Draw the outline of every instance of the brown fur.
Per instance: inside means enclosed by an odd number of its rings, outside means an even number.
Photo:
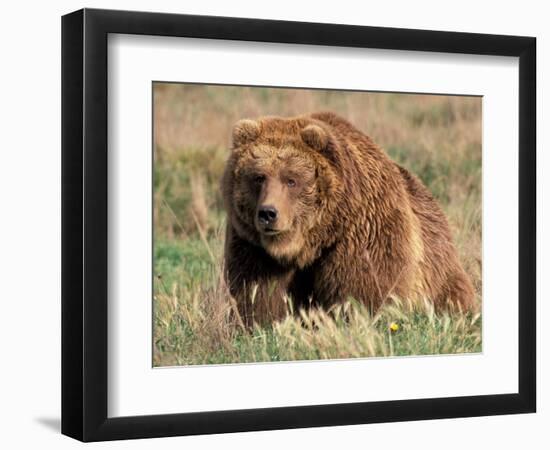
[[[453,303],[467,309],[474,306],[474,290],[471,282],[461,266],[445,216],[432,196],[419,179],[395,163],[369,138],[343,119],[330,112],[292,118],[269,117],[238,122],[233,131],[233,149],[226,166],[223,183],[224,199],[228,215],[225,256],[225,269],[230,290],[246,323],[250,325],[255,321],[264,323],[282,318],[286,311],[285,297],[291,297],[296,308],[313,305],[327,308],[352,297],[367,304],[373,313],[391,295],[409,299],[429,298],[438,307]],[[267,205],[276,208],[278,215],[273,229],[258,219],[259,210]]]

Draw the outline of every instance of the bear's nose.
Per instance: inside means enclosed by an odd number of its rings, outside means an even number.
[[[258,218],[259,222],[263,225],[269,225],[273,223],[277,220],[277,216],[278,214],[276,208],[272,206],[262,206],[258,211]]]

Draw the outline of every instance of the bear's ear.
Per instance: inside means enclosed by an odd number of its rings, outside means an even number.
[[[233,146],[238,147],[241,145],[252,142],[257,139],[260,133],[260,127],[257,121],[246,119],[239,120],[234,126],[232,134]]]
[[[301,130],[301,137],[304,142],[309,146],[319,151],[323,150],[327,147],[328,143],[328,136],[326,132],[320,127],[316,125],[309,125]]]

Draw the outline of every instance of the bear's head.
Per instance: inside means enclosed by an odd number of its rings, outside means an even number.
[[[333,196],[335,174],[327,155],[334,143],[329,130],[324,128],[322,123],[309,118],[288,119],[270,117],[257,120],[241,120],[234,126],[232,153],[227,164],[224,183],[224,194],[230,222],[239,236],[264,248],[269,255],[283,264],[307,265],[314,257],[323,238],[318,231],[328,229],[322,225],[326,210]]]

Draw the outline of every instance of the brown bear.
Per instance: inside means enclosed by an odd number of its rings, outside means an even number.
[[[288,310],[286,303],[290,298],[295,308],[314,306],[327,309],[350,298],[363,302],[373,314],[389,296],[410,299],[431,299],[436,307],[452,304],[468,309],[474,306],[474,290],[471,281],[461,266],[445,216],[431,194],[419,179],[394,162],[367,136],[341,117],[328,112],[290,118],[272,117],[239,121],[233,128],[233,148],[227,162],[222,184],[227,217],[225,252],[225,270],[227,283],[245,324],[266,323],[283,318]]]

